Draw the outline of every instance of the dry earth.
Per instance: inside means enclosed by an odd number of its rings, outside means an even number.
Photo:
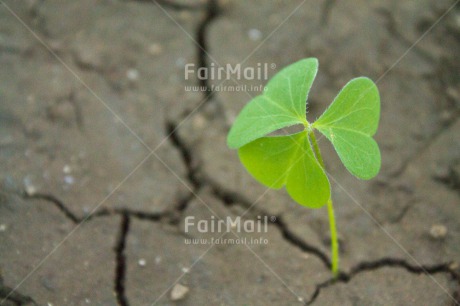
[[[0,11],[0,305],[442,305],[457,305],[460,298],[460,66],[460,6],[454,1],[364,1],[306,0],[270,1],[118,0],[51,0],[1,1]],[[294,203],[283,191],[267,190],[252,179],[240,164],[235,151],[226,148],[225,137],[232,122],[243,106],[258,92],[251,89],[239,92],[219,91],[217,86],[260,85],[260,80],[228,81],[184,79],[184,66],[192,62],[197,68],[241,63],[250,68],[268,62],[270,76],[284,66],[303,57],[318,57],[321,66],[309,99],[308,117],[313,120],[326,108],[341,87],[354,76],[367,75],[378,83],[382,105],[381,124],[376,138],[382,150],[382,171],[373,181],[358,181],[345,170],[332,148],[324,139],[320,140],[333,188],[341,247],[341,275],[334,280],[330,273],[328,220],[326,209],[308,210]],[[249,221],[266,216],[270,219],[267,233],[226,233],[223,238],[267,239],[267,245],[186,245],[185,238],[221,238],[221,233],[184,232],[187,215],[207,220],[242,215]],[[172,301],[171,290],[178,283],[189,289],[178,301]],[[185,91],[186,86],[202,86],[206,91]]]

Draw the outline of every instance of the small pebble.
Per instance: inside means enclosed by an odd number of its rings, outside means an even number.
[[[54,291],[56,290],[56,286],[53,281],[53,280],[47,277],[42,277],[40,281],[43,286],[50,291]]]
[[[186,267],[183,267],[182,270],[183,273],[189,273],[190,269]]]
[[[138,265],[142,267],[146,266],[146,260],[144,259],[139,259],[138,264]]]
[[[137,81],[139,78],[139,71],[136,69],[129,69],[126,73],[127,78],[131,81]]]
[[[194,118],[193,123],[193,125],[195,129],[202,129],[204,128],[206,124],[206,120],[204,116],[200,114],[199,114]]]
[[[24,181],[25,191],[28,196],[32,196],[36,194],[37,190],[37,189],[33,183],[32,184],[32,179],[28,176],[27,175],[24,179]]]
[[[63,168],[63,172],[66,174],[69,174],[71,171],[71,167],[69,165],[65,165]]]
[[[64,178],[64,182],[69,185],[70,185],[74,184],[75,180],[73,176],[69,175],[66,175]]]
[[[176,284],[171,291],[171,300],[173,301],[177,301],[182,299],[186,296],[189,291],[189,288],[180,284]]]
[[[163,47],[160,45],[162,44],[154,43],[149,46],[148,51],[152,56],[156,56],[161,54],[163,51]]]
[[[0,232],[5,232],[7,228],[6,224],[0,224]]]
[[[447,230],[446,226],[438,224],[434,225],[431,226],[430,233],[431,237],[435,239],[441,239],[445,238],[447,234]]]
[[[76,57],[76,61],[80,64],[89,67],[99,69],[103,67],[105,62],[104,59],[104,55],[102,51],[101,45],[92,45],[94,44],[89,45],[85,43],[86,44],[77,44],[76,53],[75,52]]]
[[[248,36],[250,40],[255,41],[257,41],[261,39],[262,37],[262,32],[260,30],[256,29],[250,29],[248,32]]]
[[[161,256],[156,256],[155,259],[155,264],[159,264],[160,263],[162,259]]]

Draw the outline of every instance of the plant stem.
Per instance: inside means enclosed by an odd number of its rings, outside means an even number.
[[[325,167],[323,159],[318,145],[316,139],[313,129],[312,131],[309,131],[309,136],[313,144],[313,146],[314,152],[319,163],[324,170],[325,170]]]
[[[330,226],[331,238],[332,263],[331,269],[333,273],[333,274],[336,278],[338,276],[339,268],[339,245],[337,235],[336,225],[333,206],[332,199],[330,198],[327,203],[328,213]]]
[[[334,276],[337,277],[339,270],[339,245],[337,236],[337,232],[334,211],[332,197],[330,197],[327,203],[329,222],[330,226],[331,242],[332,264],[331,269]],[[313,145],[314,152],[317,159],[324,171],[326,171],[323,159],[313,130],[308,131],[310,139]]]

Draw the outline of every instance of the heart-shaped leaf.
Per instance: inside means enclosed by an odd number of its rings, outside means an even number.
[[[299,61],[283,69],[272,78],[267,85],[264,93],[256,97],[247,104],[236,119],[229,133],[227,140],[228,146],[235,149],[243,146],[254,140],[279,129],[297,124],[306,124],[306,102],[308,94],[318,69],[318,61],[314,58],[307,58]]]
[[[345,167],[354,175],[362,179],[370,179],[379,173],[381,162],[381,158],[378,145],[372,137],[375,133],[378,127],[380,112],[380,100],[378,90],[375,84],[368,78],[362,77],[351,80],[340,92],[329,107],[312,126],[317,129],[329,139],[333,145]]]
[[[299,133],[286,136],[268,137],[262,137],[240,148],[238,152],[241,161],[252,176],[261,183],[270,188],[278,189],[285,185],[290,196],[297,202],[302,205],[312,208],[318,208],[325,205],[330,196],[330,185],[326,175],[315,157],[310,144],[306,130]]]
[[[330,185],[326,175],[315,154],[320,154],[318,150],[313,153],[308,133],[316,128],[331,141],[345,167],[354,175],[363,179],[370,179],[378,173],[381,163],[379,147],[372,137],[377,129],[380,112],[380,104],[378,91],[374,83],[369,78],[358,78],[351,81],[344,87],[331,105],[315,123],[309,124],[306,118],[306,100],[318,68],[317,59],[310,58],[299,61],[285,68],[273,77],[267,85],[264,94],[256,97],[241,111],[228,135],[227,141],[230,148],[239,148],[239,156],[241,161],[252,176],[267,187],[276,189],[286,186],[287,191],[294,200],[303,205],[314,208],[323,206],[330,197]],[[265,137],[268,133],[296,124],[301,124],[305,126],[304,132],[285,136]]]

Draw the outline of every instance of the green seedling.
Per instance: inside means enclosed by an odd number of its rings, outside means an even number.
[[[313,123],[307,121],[306,114],[308,94],[318,69],[318,61],[314,57],[298,61],[285,68],[275,75],[268,83],[263,94],[252,99],[243,109],[236,119],[228,135],[227,142],[230,148],[237,149],[240,160],[251,175],[262,184],[270,188],[277,189],[285,187],[292,199],[301,205],[311,208],[319,208],[327,204],[331,235],[332,271],[334,275],[338,276],[339,248],[330,185],[321,153],[316,140],[315,129],[323,134],[332,144],[347,170],[358,178],[367,180],[376,176],[380,169],[381,159],[378,145],[372,137],[377,131],[380,113],[380,100],[377,87],[369,78],[363,77],[356,78],[347,83],[324,113]],[[280,136],[266,136],[273,132],[294,125],[303,125],[302,132]]]

